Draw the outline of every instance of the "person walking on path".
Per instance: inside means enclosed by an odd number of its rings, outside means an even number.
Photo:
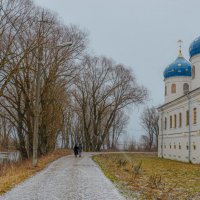
[[[79,153],[79,146],[76,144],[75,143],[74,150],[74,154],[76,158]]]
[[[82,148],[83,150],[82,144],[79,144],[78,151],[79,157],[81,157],[82,153]]]

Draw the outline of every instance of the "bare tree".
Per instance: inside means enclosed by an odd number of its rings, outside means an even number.
[[[2,95],[4,90],[6,86],[14,75],[18,74],[20,67],[20,65],[23,60],[31,50],[34,42],[29,41],[27,46],[23,48],[20,46],[19,41],[24,39],[23,37],[23,33],[30,28],[29,18],[33,10],[33,5],[31,1],[25,0],[1,0],[0,3],[0,60],[0,96]]]
[[[7,113],[6,112],[1,110],[0,115],[0,150],[4,150],[4,151],[9,149],[9,146],[11,146],[12,140],[12,130],[13,126],[8,119]]]
[[[142,135],[140,139],[140,149],[139,147],[140,151],[149,151],[150,149],[150,145],[149,147],[150,143],[150,139],[148,135]]]
[[[129,69],[127,69],[122,65],[117,65],[111,60],[104,57],[92,57],[86,56],[81,65],[83,69],[81,74],[74,79],[74,87],[72,93],[74,100],[76,104],[76,109],[77,113],[80,117],[83,129],[85,145],[86,150],[95,150],[99,151],[106,138],[109,134],[114,123],[117,118],[118,113],[124,109],[129,105],[142,103],[145,99],[147,94],[146,90],[142,87],[139,87],[136,83],[135,78]]]
[[[141,115],[141,124],[145,131],[146,131],[148,139],[144,136],[142,138],[145,142],[146,144],[148,140],[148,149],[151,150],[154,141],[154,137],[156,141],[156,148],[158,145],[158,139],[159,131],[159,127],[158,123],[159,117],[158,113],[155,107],[150,107],[152,108],[146,107]]]
[[[119,137],[126,133],[126,127],[128,123],[128,119],[129,119],[127,115],[125,114],[123,110],[119,110],[116,114],[116,116],[111,127],[110,131],[108,136],[107,147],[113,149],[117,148],[117,145]]]

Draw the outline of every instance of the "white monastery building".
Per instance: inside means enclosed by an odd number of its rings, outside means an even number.
[[[180,45],[179,53],[177,59],[164,70],[165,96],[165,103],[158,108],[159,114],[159,127],[160,131],[158,144],[158,156],[164,158],[194,163],[200,163],[200,37],[195,40],[191,44],[189,49],[190,57],[190,62],[185,59],[182,54],[181,49],[181,40]]]

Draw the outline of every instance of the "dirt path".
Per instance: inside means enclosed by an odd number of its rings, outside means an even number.
[[[91,153],[85,153],[82,158],[76,158],[73,156],[64,157],[56,161],[51,164],[45,169],[23,183],[17,186],[3,196],[0,197],[0,200],[125,200],[117,190],[113,184],[107,179],[96,164],[90,159]]]

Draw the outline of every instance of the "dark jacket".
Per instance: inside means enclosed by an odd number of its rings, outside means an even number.
[[[76,144],[74,147],[74,154],[77,155],[78,154],[79,148]]]
[[[82,146],[80,143],[79,145],[78,149],[79,147],[79,152],[82,152],[83,147]]]

